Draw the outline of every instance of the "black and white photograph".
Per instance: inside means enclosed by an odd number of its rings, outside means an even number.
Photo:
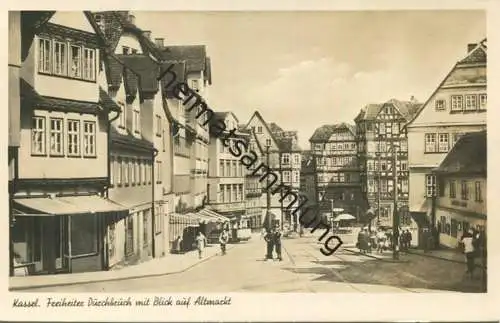
[[[218,293],[221,297],[197,296],[184,301],[191,304],[231,305],[230,293],[488,293],[487,210],[487,56],[486,9],[445,10],[268,11],[158,11],[134,10],[80,11],[8,11],[8,137],[8,145],[9,261],[3,264],[11,293],[92,293],[97,300],[99,293],[156,293],[145,302],[169,303],[168,293]],[[70,299],[52,299],[47,306],[59,306]],[[116,298],[105,300],[119,306],[128,301]]]

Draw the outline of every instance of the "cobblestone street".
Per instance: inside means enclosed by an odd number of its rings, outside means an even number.
[[[401,254],[401,262],[397,263],[378,260],[340,248],[336,253],[328,257],[321,254],[320,245],[314,236],[284,240],[284,258],[283,262],[273,261],[263,261],[265,244],[255,235],[249,242],[240,244],[231,249],[226,256],[216,256],[181,273],[162,276],[85,284],[32,289],[28,291],[41,292],[213,292],[366,292],[481,292],[481,281],[479,277],[473,281],[465,279],[465,265],[448,261],[417,255]]]

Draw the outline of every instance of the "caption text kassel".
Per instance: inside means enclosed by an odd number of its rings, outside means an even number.
[[[29,300],[17,298],[13,300],[12,307],[21,308],[54,307],[125,307],[138,306],[142,307],[157,306],[208,306],[231,305],[232,298],[227,296],[216,298],[209,298],[204,296],[192,297],[180,297],[176,298],[171,296],[162,296],[146,297],[137,299],[130,297],[107,297],[103,298],[89,297],[85,300],[77,298],[72,298],[68,297],[58,298],[47,297],[44,302],[38,298],[34,298]]]

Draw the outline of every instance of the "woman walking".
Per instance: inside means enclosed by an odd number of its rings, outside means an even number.
[[[206,238],[201,231],[199,231],[196,237],[196,245],[198,252],[198,253],[200,260],[203,256],[203,251],[206,245]]]

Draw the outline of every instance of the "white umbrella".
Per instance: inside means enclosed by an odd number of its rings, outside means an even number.
[[[345,213],[342,214],[341,214],[335,217],[336,218],[332,221],[337,222],[343,220],[353,220],[357,218],[349,214]]]

